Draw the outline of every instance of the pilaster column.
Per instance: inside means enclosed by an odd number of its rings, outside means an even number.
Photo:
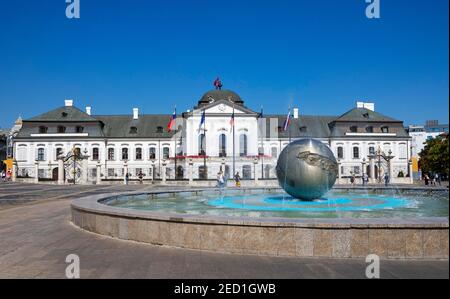
[[[52,179],[53,175],[52,169],[52,165],[50,161],[48,164],[48,178],[51,179]]]
[[[39,162],[37,161],[35,161],[35,172],[34,183],[38,184],[39,182]]]
[[[18,167],[17,166],[17,161],[15,160],[13,160],[12,171],[12,182],[16,182],[17,178]]]
[[[99,185],[101,184],[101,163],[102,162],[98,161],[96,167],[96,184]]]
[[[193,185],[193,163],[192,159],[189,159],[189,168],[188,172],[189,170],[188,176],[189,174],[189,185]]]
[[[371,158],[369,164],[370,162],[370,173],[371,181],[372,183],[376,183],[375,172],[375,162],[373,158]]]
[[[58,183],[59,185],[63,185],[65,183],[64,176],[64,166],[63,159],[58,159]]]
[[[341,184],[341,175],[342,177],[341,168],[341,164],[340,160],[337,161],[338,173],[338,184]]]
[[[414,184],[413,169],[412,160],[409,160],[408,163],[410,178],[409,176],[410,184]]]

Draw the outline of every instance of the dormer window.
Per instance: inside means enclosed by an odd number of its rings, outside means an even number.
[[[367,128],[365,129],[367,133],[373,133],[374,131],[372,126],[367,126],[369,127],[365,127]]]
[[[63,118],[67,117],[68,115],[68,113],[64,112],[61,113],[61,114]]]
[[[39,129],[39,133],[42,134],[46,134],[48,130],[48,128],[44,126],[40,126]]]
[[[66,127],[62,126],[58,126],[57,128],[57,132],[60,133],[65,133],[66,131]]]
[[[81,126],[77,126],[75,130],[76,130],[76,133],[83,133],[84,129],[85,128]]]
[[[300,132],[302,133],[306,133],[307,131],[307,127],[305,126],[303,126],[299,128]]]
[[[135,134],[133,135],[137,134],[137,127],[131,127],[130,130],[130,134]]]
[[[356,127],[358,126],[351,126],[350,128],[350,132],[353,133],[357,133],[358,128]]]
[[[388,126],[385,126],[381,127],[382,134],[383,133],[389,133],[389,127]]]
[[[163,133],[163,127],[159,126],[158,125],[156,132],[159,133]]]
[[[363,116],[364,118],[369,119],[370,116],[369,113],[364,113]]]

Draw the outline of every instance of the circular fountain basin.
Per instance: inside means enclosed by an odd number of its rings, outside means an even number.
[[[350,191],[333,190],[322,199],[306,202],[295,199],[278,189],[208,190],[185,190],[165,192],[135,193],[93,196],[74,201],[72,205],[72,220],[74,224],[86,230],[122,239],[186,248],[231,253],[269,255],[274,256],[329,257],[343,258],[360,257],[375,254],[385,258],[443,259],[448,258],[448,192],[430,194],[419,189],[389,190],[376,189],[370,193],[366,189]]]

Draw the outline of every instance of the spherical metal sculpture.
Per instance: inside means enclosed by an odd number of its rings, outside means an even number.
[[[281,153],[278,160],[276,170],[277,175],[280,185],[287,193],[296,198],[303,200],[312,200],[320,198],[334,186],[336,180],[338,169],[338,165],[333,153],[328,146],[319,141],[312,139],[302,139],[290,143]]]

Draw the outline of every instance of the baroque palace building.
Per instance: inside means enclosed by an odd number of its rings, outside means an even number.
[[[376,182],[388,172],[392,182],[410,183],[411,139],[405,129],[402,122],[374,111],[374,104],[358,102],[356,107],[339,116],[320,116],[300,115],[298,109],[293,109],[287,130],[283,127],[288,115],[268,115],[249,109],[237,93],[227,90],[216,89],[203,95],[194,108],[177,116],[173,132],[167,128],[172,115],[142,115],[136,107],[129,115],[93,115],[91,107],[81,110],[75,107],[72,100],[66,100],[64,106],[29,119],[23,120],[22,128],[14,139],[14,171],[16,180],[55,181],[62,183],[74,182],[87,183],[105,183],[123,180],[127,172],[133,181],[141,172],[146,180],[169,182],[176,180],[194,183],[201,180],[214,180],[221,169],[231,178],[236,171],[245,180],[259,181],[261,185],[266,180],[276,179],[275,171],[278,155],[289,142],[301,138],[315,138],[327,144],[334,153],[339,164],[340,183],[348,183],[351,176],[359,178],[365,173],[371,178],[371,182]],[[234,130],[230,122],[234,118]],[[204,114],[204,124],[200,126]]]

